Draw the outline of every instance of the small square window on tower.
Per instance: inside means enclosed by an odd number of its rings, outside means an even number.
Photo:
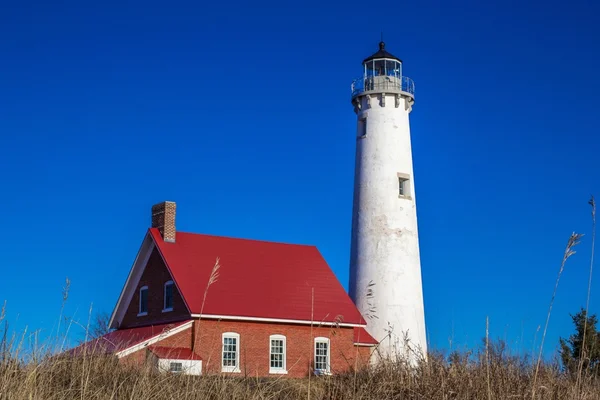
[[[398,182],[398,190],[399,198],[411,199],[411,191],[409,175],[407,174],[399,173],[397,174]]]

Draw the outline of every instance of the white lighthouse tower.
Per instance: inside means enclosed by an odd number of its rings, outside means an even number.
[[[356,155],[351,245],[350,278],[349,288],[351,297],[367,320],[367,331],[380,342],[379,351],[384,356],[400,356],[415,360],[417,356],[426,355],[426,337],[418,236],[415,191],[409,121],[409,117],[414,101],[414,82],[402,74],[402,61],[385,50],[385,45],[382,41],[377,52],[363,61],[363,76],[352,83],[352,102],[357,116]]]

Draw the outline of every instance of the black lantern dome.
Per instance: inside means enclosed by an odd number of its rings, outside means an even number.
[[[396,60],[402,63],[402,60],[385,50],[385,42],[381,41],[379,44],[379,51],[378,51],[369,57],[363,60],[363,64],[373,60],[378,59],[391,59]]]

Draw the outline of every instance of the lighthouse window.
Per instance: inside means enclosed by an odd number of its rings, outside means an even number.
[[[410,181],[408,175],[404,174],[398,173],[398,183],[399,197],[403,198],[407,198],[410,199],[410,192],[411,194],[410,185]]]
[[[358,138],[363,139],[366,137],[367,129],[367,121],[366,117],[364,118],[359,119],[358,124]]]
[[[405,184],[407,180],[402,178],[398,178],[399,180],[399,195],[404,196],[405,196],[406,192]]]

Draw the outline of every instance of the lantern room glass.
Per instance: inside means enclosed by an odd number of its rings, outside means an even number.
[[[401,64],[398,60],[388,59],[374,59],[367,61],[364,65],[364,73],[365,77],[384,76],[394,77],[398,79],[402,78]]]

